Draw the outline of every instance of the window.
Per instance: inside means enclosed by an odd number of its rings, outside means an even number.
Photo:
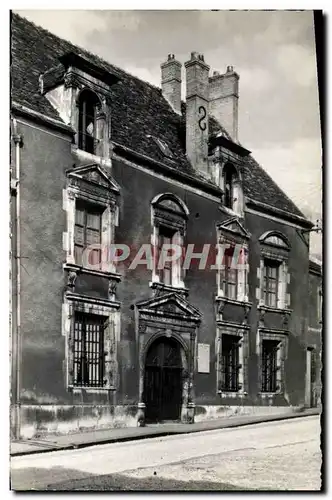
[[[156,196],[151,202],[152,208],[152,234],[151,239],[153,247],[155,250],[155,257],[153,260],[152,279],[151,288],[163,288],[163,286],[170,286],[174,288],[180,289],[184,288],[183,276],[184,276],[182,261],[181,250],[183,246],[187,217],[189,212],[183,201],[176,196],[170,193],[165,193]],[[175,245],[172,249],[167,245]]]
[[[220,254],[220,262],[218,259],[218,296],[237,301],[248,301],[248,285],[247,281],[248,277],[248,249],[246,243],[240,242],[239,243],[229,242],[221,236],[219,240],[218,257]]]
[[[105,385],[104,380],[104,373],[105,369],[104,362],[104,331],[106,327],[106,318],[102,316],[77,312],[75,312],[74,330],[73,359],[74,374],[73,377],[73,386],[101,387]]]
[[[88,204],[83,204],[78,201],[76,205],[75,216],[74,250],[75,264],[82,266],[88,264],[101,267],[101,225],[102,215],[100,210],[92,205]],[[91,247],[88,254],[84,256],[84,250],[88,249],[90,245]]]
[[[172,244],[173,238],[175,232],[165,227],[160,226],[159,230],[158,245],[158,253],[157,257],[159,278],[160,282],[166,285],[172,286],[173,282],[173,267],[177,265],[177,261],[171,262],[166,259],[164,263],[163,255],[165,257],[171,254],[172,250],[167,246]]]
[[[262,363],[261,367],[262,371],[262,379],[261,377],[262,384],[261,388],[262,392],[276,392],[278,389],[277,383],[278,363],[278,354],[280,342],[276,340],[272,340],[262,339]]]
[[[291,277],[288,271],[288,263],[289,253],[291,249],[290,244],[286,236],[277,231],[268,231],[262,235],[259,239],[261,247],[261,255],[260,266],[256,273],[259,278],[258,283],[259,287],[256,291],[256,296],[259,301],[259,306],[263,306],[272,307],[278,309],[287,309],[291,307],[290,284]]]
[[[236,170],[232,164],[228,164],[224,167],[223,178],[224,200],[224,205],[228,208],[233,209],[234,199],[234,185],[237,180],[237,174]]]
[[[227,298],[235,299],[236,301],[238,294],[238,270],[235,262],[233,262],[234,247],[225,249],[224,260],[225,271],[224,274],[223,282],[221,285],[224,290],[224,293]]]
[[[97,136],[97,112],[100,106],[100,103],[97,95],[90,91],[84,90],[80,96],[78,105],[79,107],[78,139],[78,148],[94,155],[96,152],[96,146],[98,141]]]
[[[221,391],[239,391],[239,371],[240,367],[239,362],[239,343],[240,337],[227,334],[222,336],[222,358],[221,362],[222,364]]]
[[[265,258],[264,263],[264,278],[263,291],[264,301],[265,305],[272,307],[277,307],[278,301],[278,293],[279,273],[279,269],[280,263]]]

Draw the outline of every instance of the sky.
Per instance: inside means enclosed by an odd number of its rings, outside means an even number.
[[[242,145],[251,151],[256,159],[309,219],[314,220],[322,218],[321,197],[322,172],[321,141],[313,16],[312,11],[179,11],[57,10],[15,10],[21,15],[79,46],[83,47],[142,79],[160,87],[160,64],[165,61],[170,52],[182,63],[188,60],[192,51],[203,53],[206,61],[214,71],[225,72],[228,65],[232,65],[240,77],[239,86],[239,139]],[[311,237],[311,255],[321,256],[321,236],[314,233]]]

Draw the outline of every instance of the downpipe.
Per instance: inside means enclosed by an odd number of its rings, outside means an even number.
[[[23,145],[23,141],[22,136],[18,133],[17,120],[12,117],[12,131],[11,138],[15,146],[15,177],[11,179],[11,190],[12,196],[15,196],[15,219],[12,223],[15,240],[15,252],[13,256],[16,272],[16,277],[12,276],[16,281],[16,302],[15,319],[16,327],[12,333],[12,351],[15,355],[13,360],[11,369],[15,379],[14,383],[15,385],[14,414],[14,433],[15,439],[20,439],[21,421],[20,401],[21,377],[21,234],[20,211],[20,175],[21,161],[20,150]],[[13,329],[13,317],[12,319],[12,331]]]

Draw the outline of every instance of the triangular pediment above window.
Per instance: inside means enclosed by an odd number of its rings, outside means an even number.
[[[239,236],[246,239],[250,239],[250,234],[242,225],[235,216],[231,218],[218,225],[218,229],[224,231],[228,232],[237,236]]]
[[[104,188],[109,189],[118,193],[120,192],[120,187],[116,182],[100,165],[96,164],[91,164],[93,165],[88,165],[77,167],[67,171],[67,176],[70,178],[74,178],[79,179]]]
[[[173,316],[186,317],[195,320],[200,320],[201,314],[198,309],[193,306],[186,300],[179,295],[173,292],[156,298],[155,298],[140,302],[136,304],[140,312],[142,312],[159,315],[169,315]]]

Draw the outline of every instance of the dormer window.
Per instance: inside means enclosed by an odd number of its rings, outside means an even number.
[[[233,210],[234,203],[235,199],[234,192],[234,185],[237,180],[237,174],[236,170],[233,165],[227,164],[224,168],[223,176],[224,200],[224,205],[225,207]]]
[[[146,136],[148,137],[154,140],[154,141],[157,145],[164,156],[170,159],[172,159],[173,158],[173,154],[170,149],[167,143],[158,137],[153,136],[151,135]]]
[[[88,90],[84,90],[79,97],[78,103],[79,113],[78,136],[78,148],[92,154],[96,154],[97,144],[99,143],[99,139],[97,136],[97,118],[101,105],[99,99],[95,93]]]

